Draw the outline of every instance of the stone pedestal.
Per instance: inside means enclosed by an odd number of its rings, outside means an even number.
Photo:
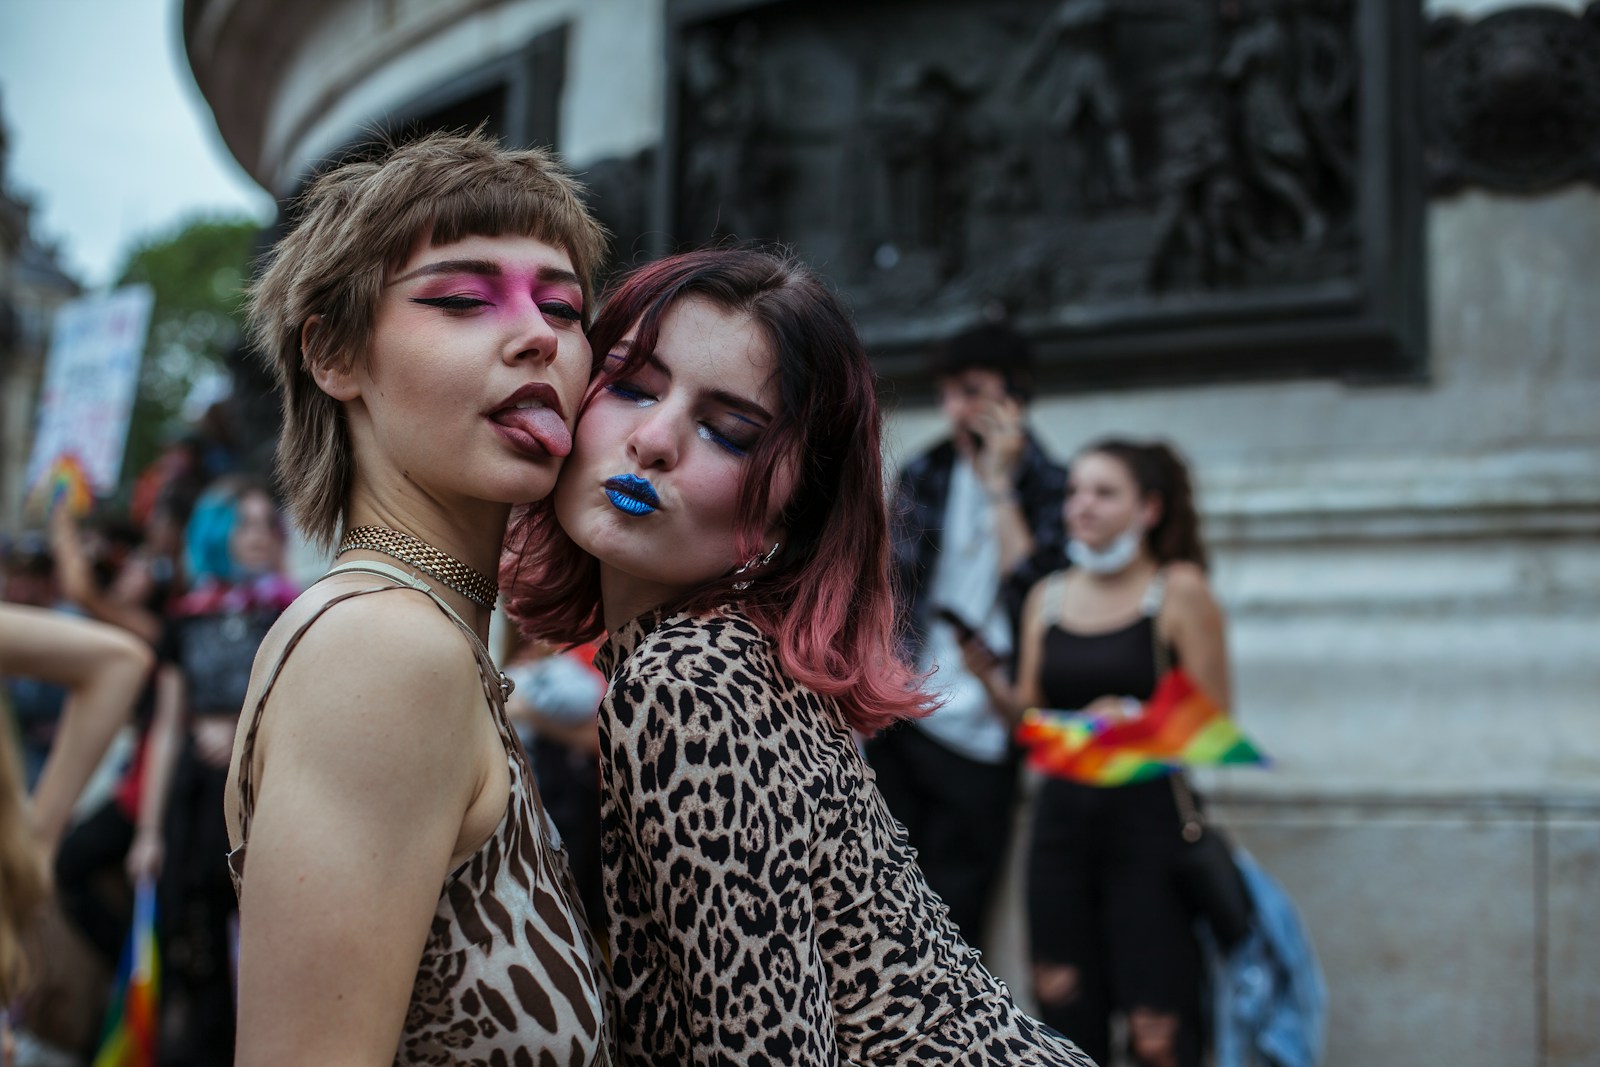
[[[1036,431],[1062,457],[1103,434],[1167,437],[1194,460],[1217,592],[1227,613],[1238,717],[1274,759],[1273,767],[1202,775],[1225,823],[1297,900],[1322,958],[1331,996],[1328,1065],[1571,1065],[1600,1063],[1600,926],[1591,907],[1600,877],[1600,372],[1600,307],[1590,284],[1600,260],[1600,194],[1578,189],[1529,201],[1474,194],[1434,204],[1429,221],[1432,357],[1425,383],[1367,388],[1318,382],[1220,386],[1041,398],[1032,412]],[[1019,917],[1005,916],[990,959],[1019,992],[1027,988]],[[892,420],[891,460],[939,434],[937,412],[905,409]]]

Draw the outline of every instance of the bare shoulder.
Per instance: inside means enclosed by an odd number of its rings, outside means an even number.
[[[1058,570],[1045,575],[1031,586],[1024,602],[1024,618],[1032,617],[1043,608],[1052,589],[1063,587],[1070,577],[1071,572]]]
[[[484,700],[475,654],[467,638],[426,594],[399,586],[326,604],[342,590],[332,578],[318,587],[319,597],[297,599],[262,645],[262,655],[288,653],[267,701],[260,747],[292,745],[301,756],[320,751],[365,751],[387,760],[436,760],[449,746],[440,744],[481,720]],[[293,649],[286,649],[291,636],[314,618]]]
[[[1188,561],[1177,561],[1166,565],[1164,572],[1168,591],[1174,595],[1210,595],[1211,588],[1206,571],[1196,564]]]
[[[1192,562],[1180,561],[1168,565],[1165,571],[1166,590],[1164,613],[1187,616],[1199,613],[1212,614],[1219,609],[1208,577],[1202,568]]]
[[[1056,571],[1043,576],[1030,587],[1022,606],[1019,622],[1024,641],[1030,640],[1032,636],[1042,631],[1047,615],[1059,612],[1063,594],[1070,572]]]

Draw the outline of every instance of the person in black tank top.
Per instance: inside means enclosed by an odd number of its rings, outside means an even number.
[[[1136,715],[1166,666],[1181,663],[1197,686],[1226,708],[1229,690],[1222,617],[1207,583],[1188,470],[1168,446],[1111,439],[1091,445],[1073,461],[1065,506],[1073,567],[1046,577],[1035,586],[1024,609],[1016,684],[1010,684],[977,647],[968,650],[970,663],[1000,703],[1017,715],[1030,706]],[[1182,841],[1172,783],[1167,777],[1108,789],[1047,776],[1037,796],[1028,854],[1027,901],[1035,995],[1042,1018],[1102,1063],[1112,1061],[1112,1019],[1125,1019],[1129,1057],[1143,1067],[1196,1067],[1202,1061],[1200,1000],[1202,973],[1191,913],[1179,893],[1174,871]]]

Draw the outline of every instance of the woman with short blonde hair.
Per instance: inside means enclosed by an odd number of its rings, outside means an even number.
[[[238,1064],[589,1063],[605,1054],[598,959],[557,836],[545,816],[503,705],[508,686],[485,650],[504,532],[513,507],[539,505],[554,485],[589,374],[591,353],[584,334],[603,237],[570,178],[542,151],[507,151],[483,136],[434,135],[323,174],[300,200],[297,224],[277,245],[250,296],[251,335],[276,372],[285,410],[277,466],[291,515],[313,541],[337,541],[341,563],[299,597],[261,643],[241,719],[225,798],[240,909]]]

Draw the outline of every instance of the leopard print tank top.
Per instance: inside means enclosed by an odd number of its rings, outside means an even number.
[[[411,587],[429,595],[471,642],[486,696],[507,756],[511,789],[506,814],[488,840],[446,878],[418,969],[394,1067],[430,1065],[584,1065],[609,1063],[601,956],[591,936],[559,838],[538,797],[526,759],[503,707],[510,688],[473,630],[418,578],[386,564],[362,561],[333,568],[328,574],[358,571],[375,574],[388,582],[333,596],[291,636],[263,686],[250,719],[239,772],[241,845],[227,856],[236,891],[241,891],[253,805],[253,750],[263,708],[284,663],[311,625],[330,607],[352,597]]]

